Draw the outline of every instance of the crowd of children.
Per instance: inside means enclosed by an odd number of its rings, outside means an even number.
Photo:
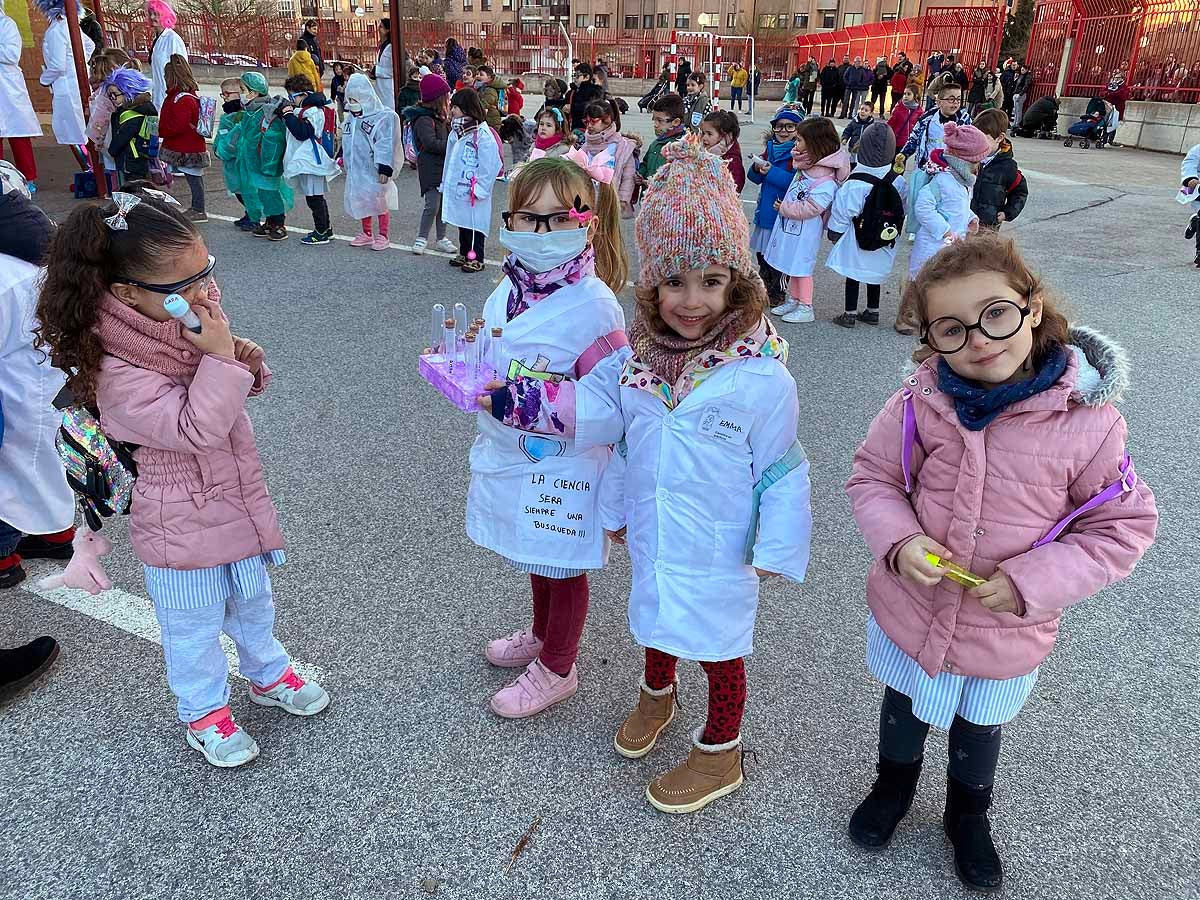
[[[875,323],[906,223],[914,239],[902,308],[921,340],[916,367],[869,426],[845,490],[875,562],[866,578],[868,667],[883,687],[876,782],[847,820],[850,837],[865,848],[886,845],[914,798],[929,726],[948,730],[951,751],[944,825],[963,882],[990,891],[1004,880],[988,819],[1003,726],[1020,712],[1054,643],[1061,612],[1129,574],[1156,534],[1155,498],[1131,469],[1118,402],[1129,368],[1113,341],[1063,319],[1049,291],[996,229],[1019,214],[1027,193],[1000,115],[968,123],[955,85],[939,90],[937,110],[906,119],[902,154],[892,122],[874,121],[869,103],[841,137],[829,119],[784,106],[745,172],[737,117],[668,92],[650,105],[656,139],[647,146],[621,133],[619,108],[590,90],[580,107],[548,104],[538,112],[528,161],[512,174],[498,239],[508,253],[483,318],[503,325],[501,378],[481,395],[465,520],[469,538],[530,578],[530,623],[483,646],[489,663],[522,671],[489,701],[497,716],[523,720],[575,695],[592,570],[605,567],[612,543],[627,543],[633,568],[628,614],[632,638],[645,652],[635,705],[613,734],[621,758],[645,758],[680,712],[678,659],[698,661],[707,676],[707,711],[686,759],[647,784],[646,800],[662,812],[690,813],[742,787],[742,732],[761,578],[805,579],[812,522],[809,473],[787,343],[771,321],[813,322],[813,274],[826,237],[833,243],[824,264],[846,280],[841,327]],[[231,331],[198,222],[204,222],[202,109],[186,59],[167,62],[162,109],[149,101],[147,78],[123,63],[103,76],[111,158],[127,190],[75,210],[54,236],[37,302],[36,338],[109,442],[129,444],[137,469],[129,533],[162,629],[166,674],[189,745],[218,767],[241,766],[259,750],[233,717],[221,630],[236,642],[250,702],[309,717],[329,706],[329,693],[296,673],[275,634],[270,568],[284,563],[283,542],[244,405],[271,381],[260,345]],[[345,213],[362,225],[350,245],[386,249],[404,153],[400,119],[359,72],[345,79],[342,128],[318,82],[296,72],[276,97],[260,71],[224,82],[213,146],[248,232],[282,241],[294,190],[304,194],[314,222],[305,244],[329,242],[328,180],[345,173]],[[496,182],[504,170],[495,74],[482,64],[482,86],[455,90],[436,72],[422,76],[402,120],[410,130],[423,202],[417,254],[436,221],[438,249],[446,249],[445,224],[458,227],[456,268],[481,272]],[[577,529],[535,528],[523,497],[532,476],[583,486]],[[620,218],[636,217],[636,316],[628,329],[617,297],[629,275]],[[141,182],[154,158],[189,180],[189,210]],[[200,322],[185,329],[163,309],[165,294],[179,294]],[[746,177],[761,187],[751,226],[738,199]],[[1196,192],[1200,146],[1184,162],[1181,193]],[[946,577],[950,560],[976,575],[970,588]]]

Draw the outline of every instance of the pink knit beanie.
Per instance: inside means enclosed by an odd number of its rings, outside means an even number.
[[[436,100],[445,95],[450,93],[450,88],[445,78],[435,73],[431,73],[422,77],[419,84],[420,102],[427,103]]]
[[[634,230],[640,263],[637,285],[643,288],[656,288],[670,276],[712,265],[725,265],[751,278],[760,277],[749,247],[749,223],[742,209],[734,181],[722,159],[705,151],[697,135],[690,135],[665,145],[662,152],[667,163],[657,171],[642,199]]]
[[[953,122],[947,122],[944,127],[944,140],[946,149],[949,154],[969,163],[979,163],[993,152],[993,147],[989,138],[982,132],[973,126],[960,126]]]

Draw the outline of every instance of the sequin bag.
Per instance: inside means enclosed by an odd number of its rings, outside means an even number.
[[[102,518],[128,514],[132,501],[132,494],[137,472],[132,454],[135,447],[109,440],[101,429],[99,415],[87,406],[72,404],[60,407],[64,416],[55,440],[56,449],[63,463],[67,479],[76,495],[88,525],[92,531],[100,531]]]

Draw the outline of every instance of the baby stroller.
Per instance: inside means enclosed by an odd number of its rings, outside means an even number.
[[[1107,101],[1100,97],[1094,97],[1089,103],[1084,115],[1075,123],[1068,128],[1068,137],[1063,141],[1065,147],[1072,147],[1078,137],[1080,149],[1086,149],[1093,144],[1096,149],[1102,149],[1105,143],[1107,132],[1107,123],[1109,114]]]
[[[669,79],[660,79],[651,89],[651,90],[640,98],[637,105],[640,111],[646,111],[654,101],[665,95],[671,88],[671,83]]]

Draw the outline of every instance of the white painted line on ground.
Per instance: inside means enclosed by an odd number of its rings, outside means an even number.
[[[1021,172],[1028,177],[1038,180],[1045,181],[1049,183],[1067,186],[1094,186],[1090,183],[1025,168],[1021,168]]]
[[[457,254],[448,254],[429,247],[422,254],[413,254],[451,259]],[[208,213],[209,220],[216,220],[233,223],[239,220],[234,217],[220,214]],[[289,225],[285,226],[287,231],[294,234],[307,235],[311,230]],[[413,249],[411,245],[389,242],[389,248],[412,252]],[[334,234],[333,240],[349,243],[354,237]],[[502,263],[496,260],[484,259],[485,265],[500,267]],[[365,252],[377,252],[365,247],[361,249]],[[264,237],[258,240],[266,240]]]
[[[17,588],[36,596],[115,627],[139,638],[161,645],[161,632],[152,603],[149,599],[115,588],[93,596],[84,591],[65,587],[48,590],[41,589],[37,583],[41,578],[61,573],[61,567],[50,564],[23,562],[29,577]],[[317,665],[293,659],[292,666],[301,677],[319,682],[325,678],[326,672]],[[233,642],[223,633],[220,637],[223,649],[229,661],[231,674],[241,679],[236,649]]]

